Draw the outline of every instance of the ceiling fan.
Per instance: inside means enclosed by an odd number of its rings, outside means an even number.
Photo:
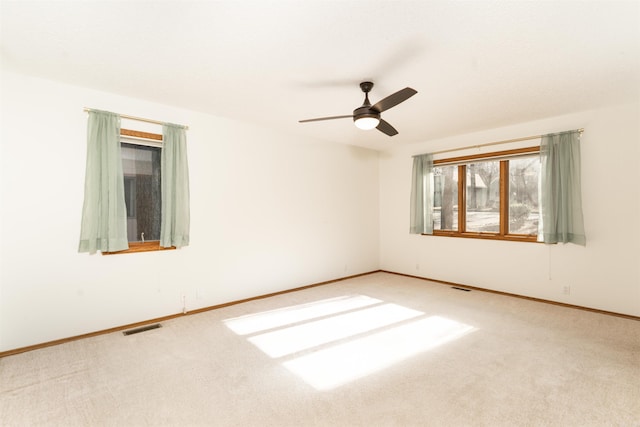
[[[359,84],[361,89],[365,94],[365,97],[363,105],[355,109],[351,115],[334,116],[302,120],[298,122],[300,123],[347,118],[352,118],[357,127],[364,130],[369,130],[375,128],[389,136],[394,136],[399,132],[387,122],[380,117],[381,113],[401,103],[417,93],[417,91],[409,87],[400,90],[390,95],[373,105],[369,102],[368,95],[374,84],[371,82],[363,82]]]

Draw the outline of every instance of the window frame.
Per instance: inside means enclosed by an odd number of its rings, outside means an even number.
[[[128,242],[129,249],[113,252],[100,252],[104,255],[126,254],[131,253],[147,252],[154,251],[175,250],[176,246],[166,247],[160,247],[160,240],[150,240],[152,241],[138,242]],[[164,135],[152,133],[125,129],[120,130],[121,139],[120,143],[124,142],[136,144],[129,139],[123,142],[122,137],[126,137],[138,139],[142,141],[147,140],[154,141],[162,143]],[[138,144],[142,146],[146,144]]]
[[[528,155],[540,153],[540,146],[532,146],[522,148],[486,153],[439,159],[433,161],[433,167],[452,165],[458,165],[458,230],[433,230],[433,236],[495,240],[529,242],[538,243],[538,235],[509,233],[509,160]],[[499,193],[500,199],[499,209],[500,217],[500,224],[498,233],[488,232],[474,232],[466,231],[466,168],[469,163],[474,163],[474,161],[500,161],[500,173],[499,177],[500,183]]]

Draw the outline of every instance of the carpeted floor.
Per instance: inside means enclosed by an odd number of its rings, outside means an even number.
[[[376,273],[326,285],[164,322],[161,328],[129,336],[117,332],[0,359],[0,426],[141,426],[145,425],[276,426],[640,426],[640,322],[477,291],[463,292],[440,284],[384,273]]]

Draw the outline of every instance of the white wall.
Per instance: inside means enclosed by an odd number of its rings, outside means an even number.
[[[632,315],[640,316],[640,184],[639,162],[640,158],[640,106],[633,104],[580,113],[403,147],[380,154],[381,268],[385,270],[452,282]],[[582,247],[570,244],[548,245],[529,243],[410,235],[408,231],[410,186],[412,162],[411,156],[427,152],[572,129],[585,128],[581,143],[582,165],[583,204],[587,247]],[[564,296],[561,289],[570,285],[570,295]]]
[[[189,310],[374,270],[382,269],[640,316],[640,167],[640,108],[637,104],[613,107],[402,147],[385,153],[300,139],[218,117],[21,75],[2,67],[0,174],[0,352],[179,312],[184,292]],[[587,247],[416,236],[408,235],[411,156],[418,153],[581,127],[586,128],[582,139],[584,207]],[[188,138],[191,185],[191,246],[175,251],[109,256],[77,254],[86,151],[86,106],[189,125]],[[159,127],[123,121],[123,126],[159,132]],[[562,286],[571,286],[571,295],[562,295]]]
[[[226,119],[26,76],[4,68],[2,72],[1,176],[0,352],[180,312],[182,308],[181,294],[185,293],[187,309],[199,308],[365,272],[378,269],[378,152],[365,149],[306,141]],[[84,106],[189,125],[188,138],[191,193],[191,245],[182,250],[109,256],[77,254],[85,166],[87,115],[82,110]],[[122,127],[161,132],[159,127],[124,121]]]

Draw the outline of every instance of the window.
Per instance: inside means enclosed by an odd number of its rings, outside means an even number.
[[[509,160],[509,193],[510,197],[509,212],[509,234],[520,234],[533,235],[537,234],[540,215],[539,204],[540,160],[539,156],[528,156],[515,159]]]
[[[127,213],[127,236],[129,242],[142,242],[160,239],[161,185],[161,173],[160,168],[161,148],[137,145],[122,142],[121,149],[123,166],[125,201]]]
[[[458,167],[456,166],[434,167],[434,230],[457,230],[458,228]]]
[[[162,135],[158,134],[121,129],[121,153],[123,170],[125,201],[127,216],[127,239],[129,243],[129,249],[112,253],[138,252],[169,249],[173,248],[163,248],[159,245],[161,226],[161,165]]]
[[[540,171],[539,146],[520,149],[440,160],[434,160],[433,177],[433,231],[433,235],[528,241],[537,241],[539,215],[539,183]]]

